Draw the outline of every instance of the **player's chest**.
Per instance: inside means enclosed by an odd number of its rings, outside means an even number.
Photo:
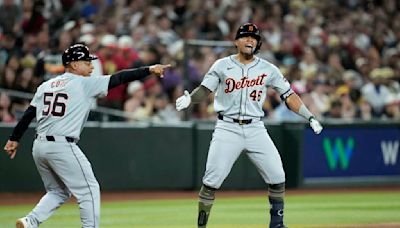
[[[229,66],[224,73],[221,82],[224,89],[226,93],[230,93],[244,89],[253,88],[261,88],[266,87],[268,80],[268,72],[260,70],[248,68],[242,67],[244,68],[235,68],[229,69]]]

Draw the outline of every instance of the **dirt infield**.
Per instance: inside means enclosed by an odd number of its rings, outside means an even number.
[[[136,200],[166,199],[197,199],[198,191],[111,191],[113,192],[104,191],[101,193],[102,201]],[[288,195],[296,195],[303,194],[301,195],[324,193],[352,192],[391,191],[400,191],[400,186],[385,186],[381,187],[341,188],[295,189],[290,189],[285,193]],[[0,205],[13,205],[37,203],[39,199],[43,196],[44,192],[28,193],[0,193]],[[240,196],[259,196],[266,195],[268,191],[249,191],[245,190],[235,191],[221,190],[217,192],[217,196],[222,198]],[[394,227],[389,225],[381,227]],[[398,223],[396,227],[400,227]]]

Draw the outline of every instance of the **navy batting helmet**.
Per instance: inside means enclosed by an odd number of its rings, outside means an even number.
[[[255,24],[251,23],[246,23],[242,25],[241,25],[237,31],[235,38],[235,40],[240,39],[238,38],[250,36],[255,38],[257,41],[257,45],[253,52],[253,54],[257,53],[260,48],[262,44],[261,37],[261,32]]]
[[[62,61],[64,66],[66,66],[73,61],[88,61],[92,60],[97,59],[97,57],[89,53],[89,48],[83,44],[76,44],[71,46],[65,50],[62,56]]]

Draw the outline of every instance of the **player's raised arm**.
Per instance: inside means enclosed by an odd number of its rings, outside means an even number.
[[[36,107],[32,106],[29,106],[21,119],[15,127],[6,144],[4,148],[5,151],[10,157],[12,159],[15,157],[19,143],[19,141],[22,137],[31,122],[36,116]]]
[[[170,63],[166,65],[160,64],[156,64],[149,67],[143,67],[131,69],[128,69],[120,71],[112,75],[109,82],[108,89],[111,89],[120,85],[126,83],[136,80],[139,80],[144,78],[151,74],[154,74],[162,78],[164,73],[164,69],[171,67]]]
[[[322,131],[323,127],[322,126],[319,122],[303,103],[301,99],[296,93],[293,93],[287,97],[285,101],[286,104],[288,108],[294,112],[295,112],[303,117],[309,121],[311,127],[316,134],[318,134]]]
[[[184,91],[184,95],[183,95],[176,100],[176,108],[179,112],[180,111],[186,108],[191,104],[189,103],[198,103],[206,99],[211,92],[209,89],[204,86],[201,85],[197,87],[189,94],[190,93],[186,90]]]

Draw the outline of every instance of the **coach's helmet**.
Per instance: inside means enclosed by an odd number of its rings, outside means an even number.
[[[74,44],[65,50],[62,56],[62,61],[64,66],[66,66],[73,61],[82,61],[80,60],[86,61],[90,61],[96,59],[97,59],[97,57],[91,54],[90,55],[89,49],[86,45],[82,44]]]
[[[241,25],[237,31],[235,38],[235,40],[236,40],[242,37],[252,36],[253,37],[257,40],[257,45],[253,52],[253,54],[256,54],[259,50],[262,44],[261,37],[261,32],[255,24],[251,23],[246,23],[242,25]]]

